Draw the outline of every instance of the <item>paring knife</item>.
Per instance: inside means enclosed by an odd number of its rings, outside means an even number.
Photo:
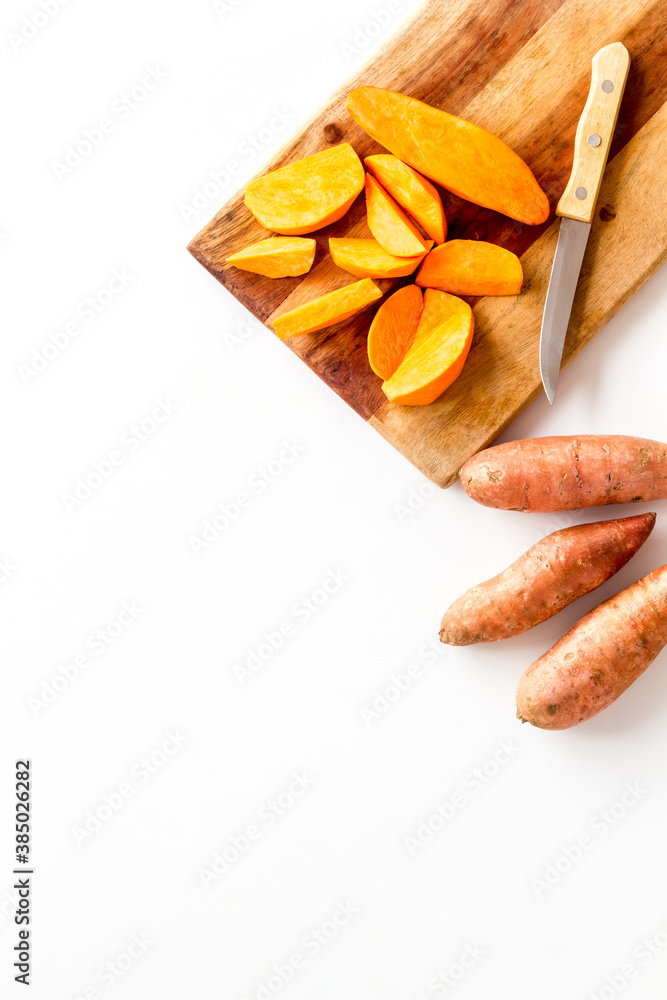
[[[630,64],[630,55],[622,43],[616,42],[601,48],[592,59],[592,78],[590,92],[576,131],[572,172],[556,210],[556,215],[562,217],[555,256],[546,297],[541,331],[539,361],[542,381],[548,399],[553,405],[560,368],[564,344],[576,288],[605,167],[624,91]]]

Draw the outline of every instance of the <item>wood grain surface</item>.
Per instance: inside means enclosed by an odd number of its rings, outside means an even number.
[[[500,136],[528,162],[555,209],[570,174],[576,127],[589,91],[592,56],[604,45],[621,40],[630,52],[632,64],[589,241],[562,362],[566,365],[665,260],[667,249],[666,105],[667,95],[667,6],[663,0],[480,0],[427,0],[412,19],[289,141],[260,173],[343,141],[350,141],[361,157],[384,151],[354,123],[345,108],[346,95],[354,86],[373,85],[398,90],[477,123]],[[427,407],[401,407],[388,403],[368,362],[365,343],[373,308],[324,331],[284,342],[322,379],[428,477],[442,487],[452,484],[463,461],[495,438],[539,392],[538,345],[542,311],[559,223],[552,216],[542,227],[526,226],[441,191],[449,225],[449,238],[486,239],[520,254],[527,282],[520,297],[471,299],[476,319],[475,340],[462,375],[439,400]],[[305,301],[356,279],[334,265],[328,253],[329,236],[368,236],[363,194],[341,221],[312,234],[318,245],[313,271],[302,277],[272,280],[225,265],[226,256],[268,235],[245,208],[242,191],[232,198],[190,243],[188,250],[263,323]],[[413,279],[378,280],[385,293]]]

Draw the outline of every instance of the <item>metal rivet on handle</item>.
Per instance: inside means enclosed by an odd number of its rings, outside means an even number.
[[[584,200],[587,196],[587,192],[586,188],[582,187],[578,187],[575,191],[575,196],[580,200]]]
[[[611,93],[614,89],[614,82],[608,79],[607,79],[602,82],[601,86],[602,90],[606,93]]]
[[[593,147],[598,147],[601,143],[601,138],[598,134],[594,133],[589,135],[587,140],[589,145]]]

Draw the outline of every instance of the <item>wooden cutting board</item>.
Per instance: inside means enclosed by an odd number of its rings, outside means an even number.
[[[347,140],[362,157],[382,150],[351,118],[344,107],[350,88],[370,84],[400,91],[472,121],[499,135],[528,162],[554,208],[570,173],[575,129],[589,90],[591,58],[599,48],[613,41],[622,41],[631,53],[632,65],[580,279],[563,358],[566,365],[667,258],[667,3],[657,0],[428,0],[391,40],[277,154],[260,173]],[[366,357],[366,335],[374,310],[366,310],[346,322],[314,334],[286,341],[286,345],[433,482],[445,488],[454,482],[462,462],[492,441],[541,390],[537,353],[542,311],[560,220],[537,227],[526,226],[442,192],[451,238],[485,239],[502,245],[521,255],[526,281],[520,297],[470,299],[477,321],[473,346],[462,374],[437,402],[425,407],[399,407],[387,401]],[[268,325],[278,315],[314,297],[358,279],[334,266],[328,254],[329,236],[368,236],[363,193],[342,220],[315,233],[318,249],[313,270],[303,277],[272,280],[225,265],[227,255],[268,235],[245,208],[241,190],[190,243],[188,250],[260,320]],[[413,279],[378,281],[385,293]]]

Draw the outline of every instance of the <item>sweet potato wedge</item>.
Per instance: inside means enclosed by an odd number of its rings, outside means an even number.
[[[645,542],[653,529],[656,517],[655,512],[625,518],[571,526],[548,535],[533,546],[500,574],[469,590],[455,601],[443,616],[440,633],[441,642],[452,645],[468,645],[474,643],[496,641],[518,635],[553,617],[574,601],[600,586],[623,567]]]
[[[589,720],[613,703],[649,666],[667,643],[667,566],[663,566],[601,604],[578,622],[547,652],[530,666],[519,681],[517,692],[517,718],[539,728],[551,730],[563,730]]]
[[[264,228],[286,235],[303,235],[317,230],[340,219],[348,210],[364,187],[364,169],[359,157],[349,143],[344,143],[306,157],[252,180],[246,189],[245,204]]]
[[[364,163],[368,171],[373,175],[389,194],[422,228],[436,244],[444,243],[447,233],[447,223],[440,195],[435,187],[424,177],[397,157],[389,154],[376,154],[365,158]]]
[[[397,257],[387,252],[375,239],[359,238],[330,238],[329,245],[331,256],[337,266],[358,277],[385,278],[406,276],[414,272],[419,266],[426,252],[410,257]]]
[[[406,285],[395,292],[380,306],[371,324],[368,335],[368,355],[371,368],[383,380],[389,380],[402,361],[415,336],[423,306],[423,298],[421,290],[416,285]]]
[[[272,322],[276,333],[281,340],[314,332],[347,319],[376,300],[382,297],[382,290],[371,280],[366,278],[357,282],[321,296],[290,311],[277,318]]]
[[[316,251],[316,240],[299,237],[271,237],[246,247],[227,258],[227,262],[242,270],[273,278],[302,275],[311,269]]]
[[[422,287],[433,287],[458,295],[483,296],[516,295],[520,292],[523,281],[523,272],[519,258],[509,250],[488,242],[472,240],[452,240],[431,250],[424,259],[415,282]]]
[[[372,175],[367,174],[365,180],[368,227],[375,238],[386,251],[396,256],[413,256],[425,253],[434,244],[425,242],[416,228],[394,199],[383,188]]]
[[[460,471],[461,484],[470,497],[484,506],[526,512],[550,512],[579,509],[585,507],[632,502],[649,502],[667,498],[667,444],[647,439],[618,435],[584,435],[580,437],[560,436],[513,441],[489,448],[468,459]]]
[[[479,126],[396,92],[374,87],[362,87],[350,91],[347,106],[352,117],[373,139],[416,170],[460,197],[484,207],[492,209],[526,224],[542,224],[549,216],[549,202],[526,163],[500,139]]]
[[[474,326],[473,314],[469,305],[457,297],[432,289],[427,289],[424,294],[423,308],[413,342],[395,373],[383,383],[383,390],[391,402],[404,405],[426,405],[434,401],[460,374],[471,345]]]

